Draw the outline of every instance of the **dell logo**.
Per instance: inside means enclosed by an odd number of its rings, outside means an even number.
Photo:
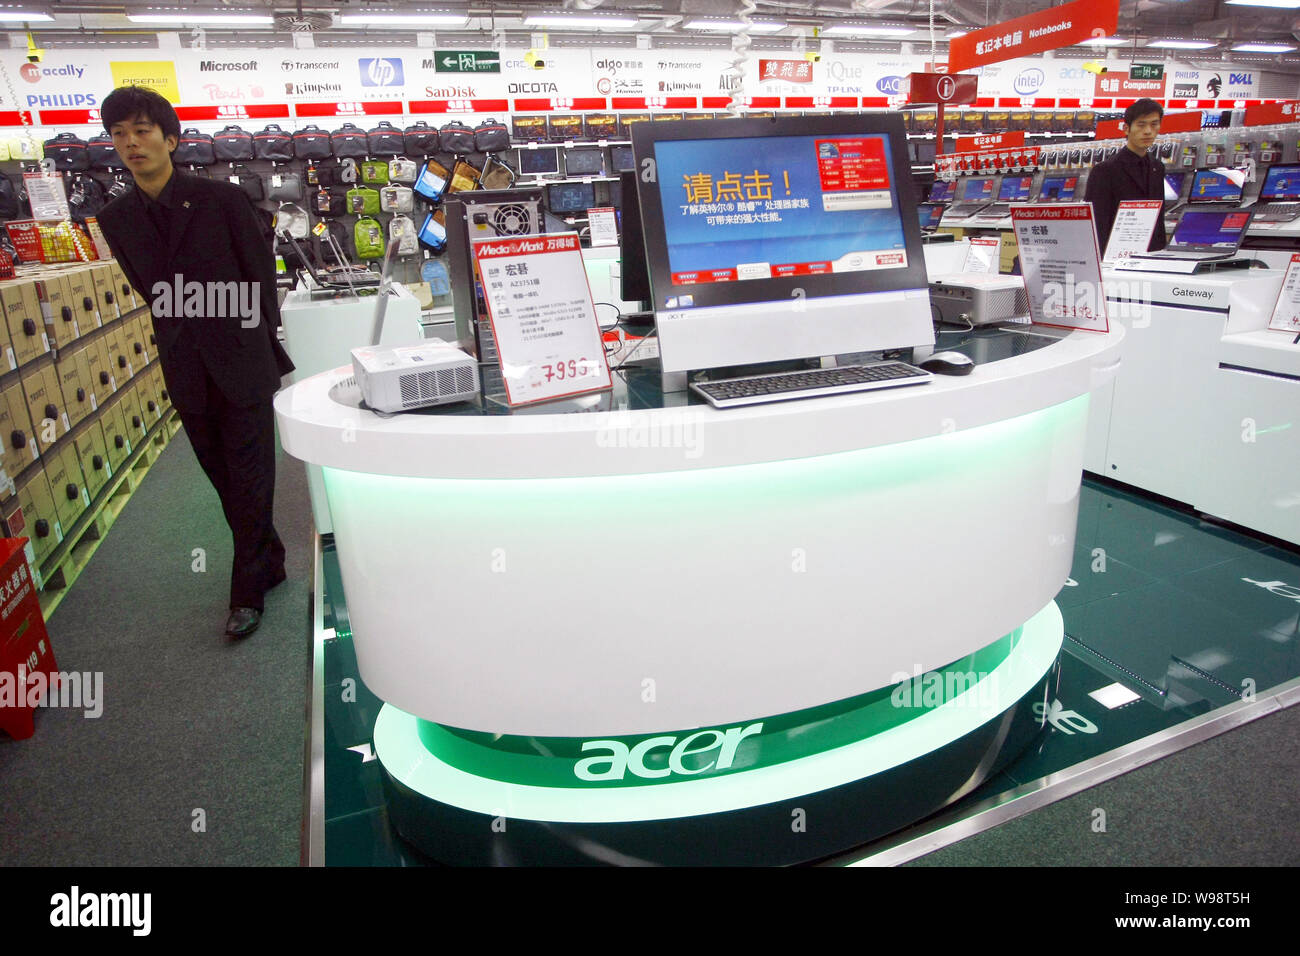
[[[1230,73],[1229,78],[1229,86],[1243,86],[1252,84],[1253,80],[1253,73]]]
[[[896,95],[902,92],[901,85],[904,78],[895,75],[882,77],[877,83],[876,87],[879,92],[889,95]]]
[[[1016,77],[1013,83],[1014,91],[1021,95],[1028,95],[1040,91],[1045,81],[1045,72],[1038,68],[1030,68],[1020,72]]]

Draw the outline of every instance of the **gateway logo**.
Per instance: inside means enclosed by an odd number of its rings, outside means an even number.
[[[1038,68],[1030,68],[1020,72],[1013,81],[1013,88],[1019,95],[1029,95],[1039,91],[1043,87],[1046,78],[1044,71]]]
[[[400,86],[404,84],[404,76],[402,60],[398,58],[387,59],[383,58],[364,58],[358,60],[362,85],[374,87]]]

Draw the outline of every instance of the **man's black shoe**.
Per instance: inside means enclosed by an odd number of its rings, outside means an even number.
[[[264,589],[268,591],[272,589],[285,581],[287,576],[285,568],[282,564],[272,575],[268,583]]]
[[[233,637],[245,637],[252,634],[258,627],[260,623],[262,612],[252,608],[239,607],[233,608],[227,621],[226,634]]]

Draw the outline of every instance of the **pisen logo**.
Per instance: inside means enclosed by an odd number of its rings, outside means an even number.
[[[185,282],[182,274],[177,273],[172,283],[156,282],[152,290],[152,313],[155,317],[174,318],[239,318],[243,328],[254,328],[260,323],[260,282]]]
[[[151,893],[81,893],[78,886],[73,885],[69,893],[56,893],[51,898],[50,925],[57,928],[112,927],[130,927],[134,936],[148,936],[151,931]]]
[[[723,771],[731,768],[742,741],[761,732],[764,723],[760,722],[744,727],[735,727],[724,730],[702,730],[679,739],[675,736],[657,736],[646,739],[631,747],[618,740],[598,740],[584,742],[581,752],[593,754],[576,762],[574,772],[579,779],[592,782],[623,780],[628,769],[643,779],[661,779],[671,775],[690,776],[713,771]],[[645,759],[652,751],[668,751],[666,766],[648,767]],[[693,763],[700,764],[700,755],[708,754],[718,750],[717,756],[698,766],[688,767],[682,761],[688,756],[697,758]]]

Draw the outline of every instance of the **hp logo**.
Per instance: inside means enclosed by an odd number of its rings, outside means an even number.
[[[362,84],[366,86],[399,86],[404,84],[402,61],[398,59],[374,58],[359,60]]]

